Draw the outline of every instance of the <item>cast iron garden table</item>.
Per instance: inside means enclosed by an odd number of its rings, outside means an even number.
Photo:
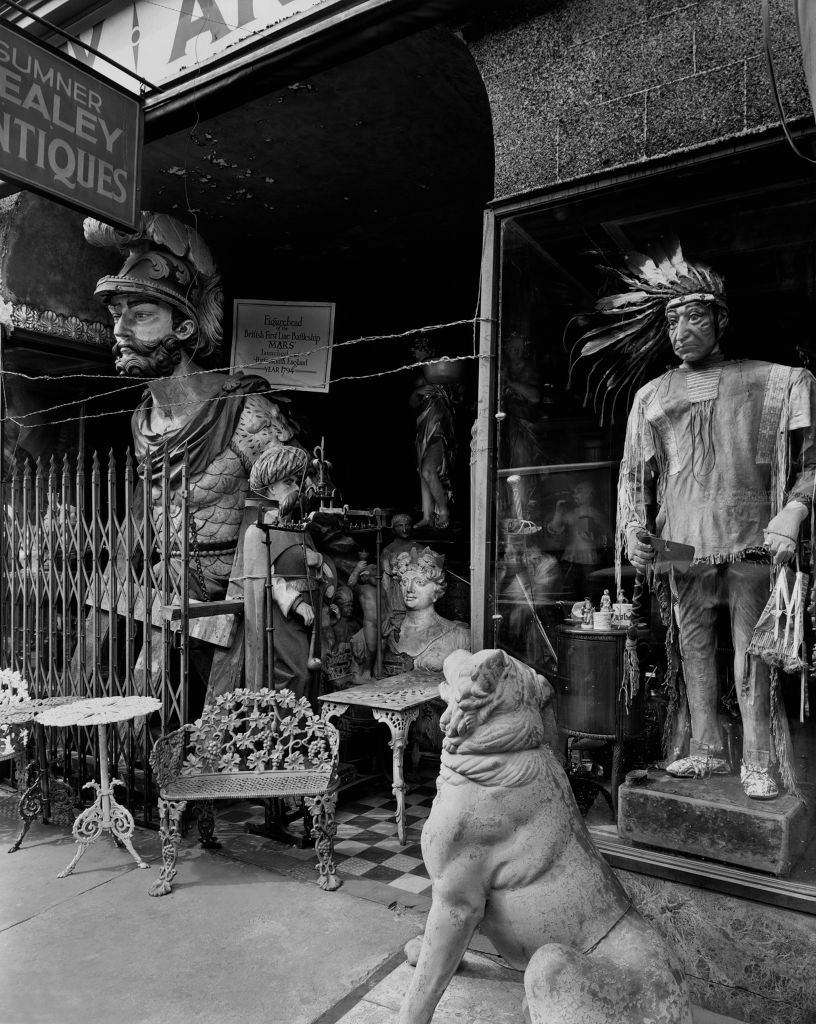
[[[0,706],[0,730],[7,735],[14,749],[19,792],[21,793],[18,807],[23,826],[15,841],[7,852],[14,853],[19,849],[35,818],[41,815],[43,822],[66,819],[68,824],[72,815],[72,792],[70,786],[50,775],[43,729],[38,717],[45,711],[75,702],[80,698],[69,696],[50,697],[20,701]],[[27,727],[33,727],[35,743],[35,760],[26,764]],[[56,807],[57,814],[52,815],[52,800]]]
[[[100,782],[89,781],[84,787],[93,787],[98,795],[93,804],[78,815],[73,826],[73,834],[79,847],[70,863],[57,877],[66,877],[72,873],[77,863],[88,847],[105,831],[128,850],[139,868],[148,868],[148,864],[141,859],[135,850],[131,840],[135,827],[133,818],[129,811],[114,799],[112,787],[123,784],[119,779],[110,780],[107,745],[107,725],[147,715],[160,709],[162,703],[156,698],[141,696],[116,696],[83,699],[67,705],[46,710],[37,717],[42,726],[97,726],[99,738]]]
[[[323,704],[322,716],[327,719],[344,714],[351,705],[371,708],[374,719],[388,726],[392,735],[389,744],[393,753],[392,789],[396,800],[396,822],[398,839],[402,845],[406,845],[405,806],[405,785],[403,771],[404,753],[409,726],[418,718],[423,707],[439,697],[439,684],[444,678],[443,673],[415,669],[395,676],[353,686],[347,689],[322,695],[318,698]]]

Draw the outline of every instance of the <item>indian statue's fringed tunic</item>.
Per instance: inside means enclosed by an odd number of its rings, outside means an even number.
[[[656,505],[655,533],[662,538],[695,546],[695,563],[737,562],[763,547],[763,529],[787,501],[798,500],[811,508],[816,472],[816,452],[811,409],[816,409],[816,381],[809,371],[756,360],[716,361],[691,369],[675,368],[639,389],[629,417],[619,483],[617,572],[628,526],[649,526],[650,506]]]

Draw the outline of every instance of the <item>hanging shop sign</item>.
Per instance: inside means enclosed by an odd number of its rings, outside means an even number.
[[[258,35],[296,15],[325,4],[327,0],[161,0],[136,0],[129,3],[122,3],[104,18],[92,14],[71,29],[79,38],[155,84],[165,84],[185,73],[202,67],[226,50],[257,42]],[[78,43],[69,41],[64,48],[90,66],[97,66],[127,87],[133,88],[133,82],[114,68],[107,68],[101,58],[86,50]]]
[[[328,393],[329,389],[335,308],[335,303],[235,300],[234,308],[231,369],[261,375],[277,388]]]
[[[135,228],[139,210],[139,179],[143,120],[141,100],[74,61],[38,44],[31,37],[0,22],[0,177],[87,212],[117,226]]]

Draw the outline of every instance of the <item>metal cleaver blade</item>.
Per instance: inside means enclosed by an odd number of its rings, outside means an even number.
[[[641,536],[652,548],[656,554],[654,569],[655,573],[668,573],[672,567],[679,573],[687,572],[693,561],[695,554],[695,546],[660,538],[644,531]]]

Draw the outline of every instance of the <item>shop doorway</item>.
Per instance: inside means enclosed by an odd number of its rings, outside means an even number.
[[[408,406],[413,372],[392,370],[414,361],[410,331],[428,325],[459,324],[432,332],[438,354],[473,354],[473,324],[477,301],[483,208],[493,195],[493,133],[485,87],[468,49],[453,32],[440,27],[421,32],[269,95],[248,98],[243,105],[147,145],[143,163],[143,206],[193,222],[212,250],[224,276],[227,300],[226,350],[231,336],[231,303],[234,298],[336,302],[333,382],[328,395],[290,394],[293,406],[306,421],[315,444],[322,436],[345,500],[358,507],[380,506],[415,512],[420,501],[414,458],[415,419]],[[467,444],[474,411],[476,360],[465,363],[466,396],[459,415],[462,444],[454,489],[457,521],[467,522]],[[367,336],[373,341],[345,347],[341,343]]]

